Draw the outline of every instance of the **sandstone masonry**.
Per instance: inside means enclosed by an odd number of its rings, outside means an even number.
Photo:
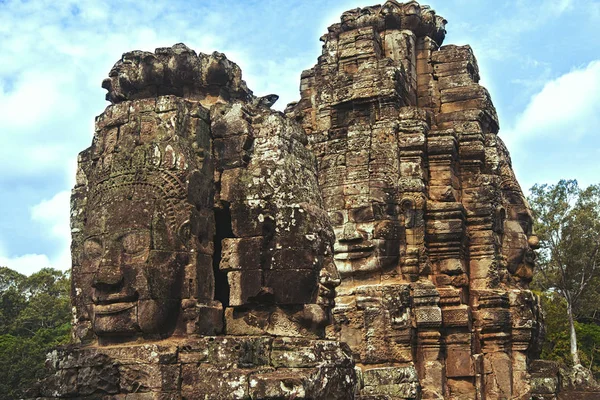
[[[181,44],[151,52],[126,52],[103,83],[110,105],[97,119],[93,144],[79,155],[77,182],[72,194],[74,345],[54,351],[47,362],[53,374],[33,391],[38,398],[177,399],[340,399],[375,400],[420,399],[553,399],[558,387],[556,370],[542,362],[535,363],[543,332],[538,299],[529,289],[538,241],[532,229],[532,214],[512,169],[508,152],[498,135],[499,122],[488,91],[480,85],[477,62],[470,46],[443,45],[446,21],[427,6],[390,0],[382,5],[350,10],[322,36],[323,51],[315,66],[301,74],[301,98],[282,113],[269,109],[278,96],[255,97],[242,79],[240,68],[220,53],[198,54]]]

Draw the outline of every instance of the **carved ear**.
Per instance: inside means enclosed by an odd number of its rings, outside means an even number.
[[[405,228],[409,229],[414,227],[415,223],[416,215],[415,216],[416,210],[416,205],[413,199],[406,198],[401,201],[401,208],[404,215],[405,221],[404,219]]]
[[[493,223],[493,229],[495,233],[502,234],[504,231],[504,222],[506,219],[506,212],[505,208],[501,206],[497,206],[495,212]]]
[[[182,244],[187,248],[190,246],[191,232],[191,225],[190,220],[185,220],[184,222],[180,224],[177,230],[177,236]]]

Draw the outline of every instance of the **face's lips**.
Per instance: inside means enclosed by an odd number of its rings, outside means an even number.
[[[118,303],[106,304],[102,305],[98,304],[94,306],[94,311],[96,315],[107,315],[120,313],[124,311],[128,310],[136,306],[138,304],[135,302],[122,302]]]
[[[334,259],[339,260],[351,260],[365,258],[370,256],[375,250],[375,246],[368,242],[363,243],[345,245],[336,243],[334,246]]]
[[[132,308],[137,305],[138,294],[136,293],[131,294],[123,293],[111,293],[107,294],[102,294],[94,296],[93,303],[94,301],[94,311],[96,315],[103,315],[114,314],[122,312]]]
[[[133,302],[137,301],[138,297],[138,293],[109,293],[107,294],[101,293],[94,296],[93,300],[95,305],[103,305],[116,303]]]
[[[327,288],[321,284],[319,284],[319,288],[317,304],[327,307],[332,307],[335,303],[334,304],[335,291],[331,290]]]

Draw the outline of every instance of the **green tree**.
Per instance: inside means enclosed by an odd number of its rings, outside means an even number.
[[[0,399],[4,400],[22,398],[22,390],[32,387],[35,382],[44,376],[45,370],[44,366],[47,353],[53,348],[68,341],[70,330],[70,324],[66,323],[54,329],[40,329],[31,337],[14,336],[10,334],[0,335]]]
[[[21,309],[19,314],[15,321],[15,326],[12,330],[22,336],[32,336],[40,329],[53,329],[69,321],[70,313],[70,300],[69,296],[70,286],[68,273],[48,268],[45,268],[33,274],[25,279],[21,285],[21,291],[27,299],[26,305]]]
[[[536,185],[532,187],[530,201],[535,220],[535,229],[540,239],[540,249],[538,253],[538,272],[536,277],[537,285],[547,293],[556,293],[564,299],[569,333],[569,351],[572,363],[576,365],[581,365],[577,339],[576,318],[583,313],[595,313],[599,304],[589,304],[589,300],[598,297],[597,287],[593,284],[600,278],[600,185],[592,185],[585,189],[579,188],[576,180],[561,180],[555,185]]]
[[[6,267],[0,267],[0,333],[6,333],[10,332],[16,319],[26,304],[26,298],[21,289],[23,281],[26,279],[26,276],[19,273]]]
[[[546,335],[542,348],[541,358],[545,359],[557,361],[567,365],[571,359],[570,352],[570,328],[568,320],[565,316],[567,311],[566,300],[556,292],[543,292],[539,293],[545,317]],[[600,326],[594,322],[588,322],[576,321],[575,326],[581,363],[589,369],[596,377],[600,377]]]
[[[7,267],[0,266],[0,294],[6,291],[12,287],[17,287],[17,289],[26,278],[26,276],[22,274]]]
[[[600,375],[600,326],[594,323],[586,323],[576,322],[576,329],[581,356],[581,362],[596,376]]]
[[[67,343],[70,336],[70,305],[69,296],[70,286],[68,273],[50,269],[44,269],[27,277],[6,267],[0,267],[0,399],[12,399],[21,397],[23,389],[29,387],[44,374],[44,363],[47,352],[57,345]]]

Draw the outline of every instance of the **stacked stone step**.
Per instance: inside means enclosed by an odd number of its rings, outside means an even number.
[[[348,347],[332,341],[317,341],[298,338],[276,338],[269,336],[242,337],[228,336],[216,336],[182,340],[97,348],[59,348],[49,355],[48,363],[56,372],[37,389],[38,399],[70,398],[91,399],[108,398],[116,400],[135,399],[209,399],[213,400],[293,398],[302,399],[331,399],[344,400],[353,398],[355,374]]]

